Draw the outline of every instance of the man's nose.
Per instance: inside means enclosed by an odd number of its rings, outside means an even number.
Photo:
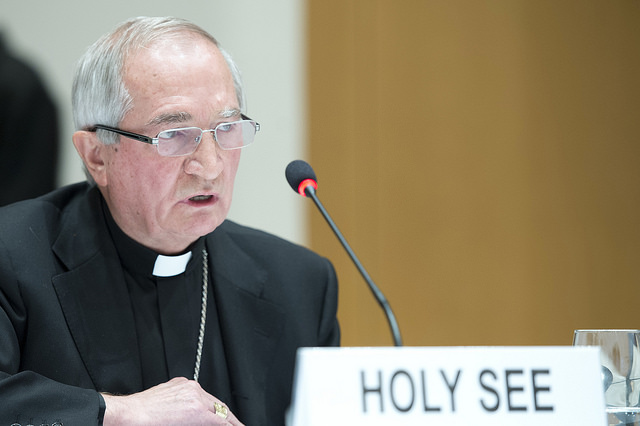
[[[203,131],[201,140],[188,162],[186,169],[186,173],[198,175],[206,179],[210,180],[214,179],[222,172],[223,166],[220,156],[221,149],[214,138],[214,134],[212,130]]]

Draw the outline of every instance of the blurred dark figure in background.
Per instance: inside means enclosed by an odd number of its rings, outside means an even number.
[[[0,183],[0,206],[21,200],[38,196],[55,189],[59,139],[57,110],[42,81],[34,69],[20,59],[13,56],[6,46],[0,32]]]

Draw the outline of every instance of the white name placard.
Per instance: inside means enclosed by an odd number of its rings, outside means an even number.
[[[472,425],[565,426],[569,425],[606,426],[602,379],[598,347],[391,347],[369,348],[302,348],[298,353],[293,399],[287,420],[287,426],[366,425],[422,425],[439,426]]]

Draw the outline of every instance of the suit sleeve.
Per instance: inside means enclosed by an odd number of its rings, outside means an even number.
[[[340,330],[337,318],[338,296],[338,286],[336,273],[334,268],[330,261],[324,259],[326,270],[327,268],[327,281],[322,310],[322,316],[320,322],[320,326],[318,334],[318,346],[340,346]]]
[[[100,425],[104,414],[104,402],[97,391],[68,385],[57,382],[34,372],[22,370],[22,348],[29,333],[39,331],[30,329],[28,318],[29,310],[37,307],[28,306],[21,296],[20,285],[12,271],[11,261],[2,240],[0,242],[0,422],[5,423],[33,424]],[[45,356],[56,357],[56,350],[52,348],[51,353]]]

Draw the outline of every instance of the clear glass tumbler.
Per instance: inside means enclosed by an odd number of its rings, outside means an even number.
[[[640,426],[640,330],[624,330],[609,329],[605,330],[574,330],[573,346],[599,346],[601,350],[602,375],[607,415],[609,426]]]

